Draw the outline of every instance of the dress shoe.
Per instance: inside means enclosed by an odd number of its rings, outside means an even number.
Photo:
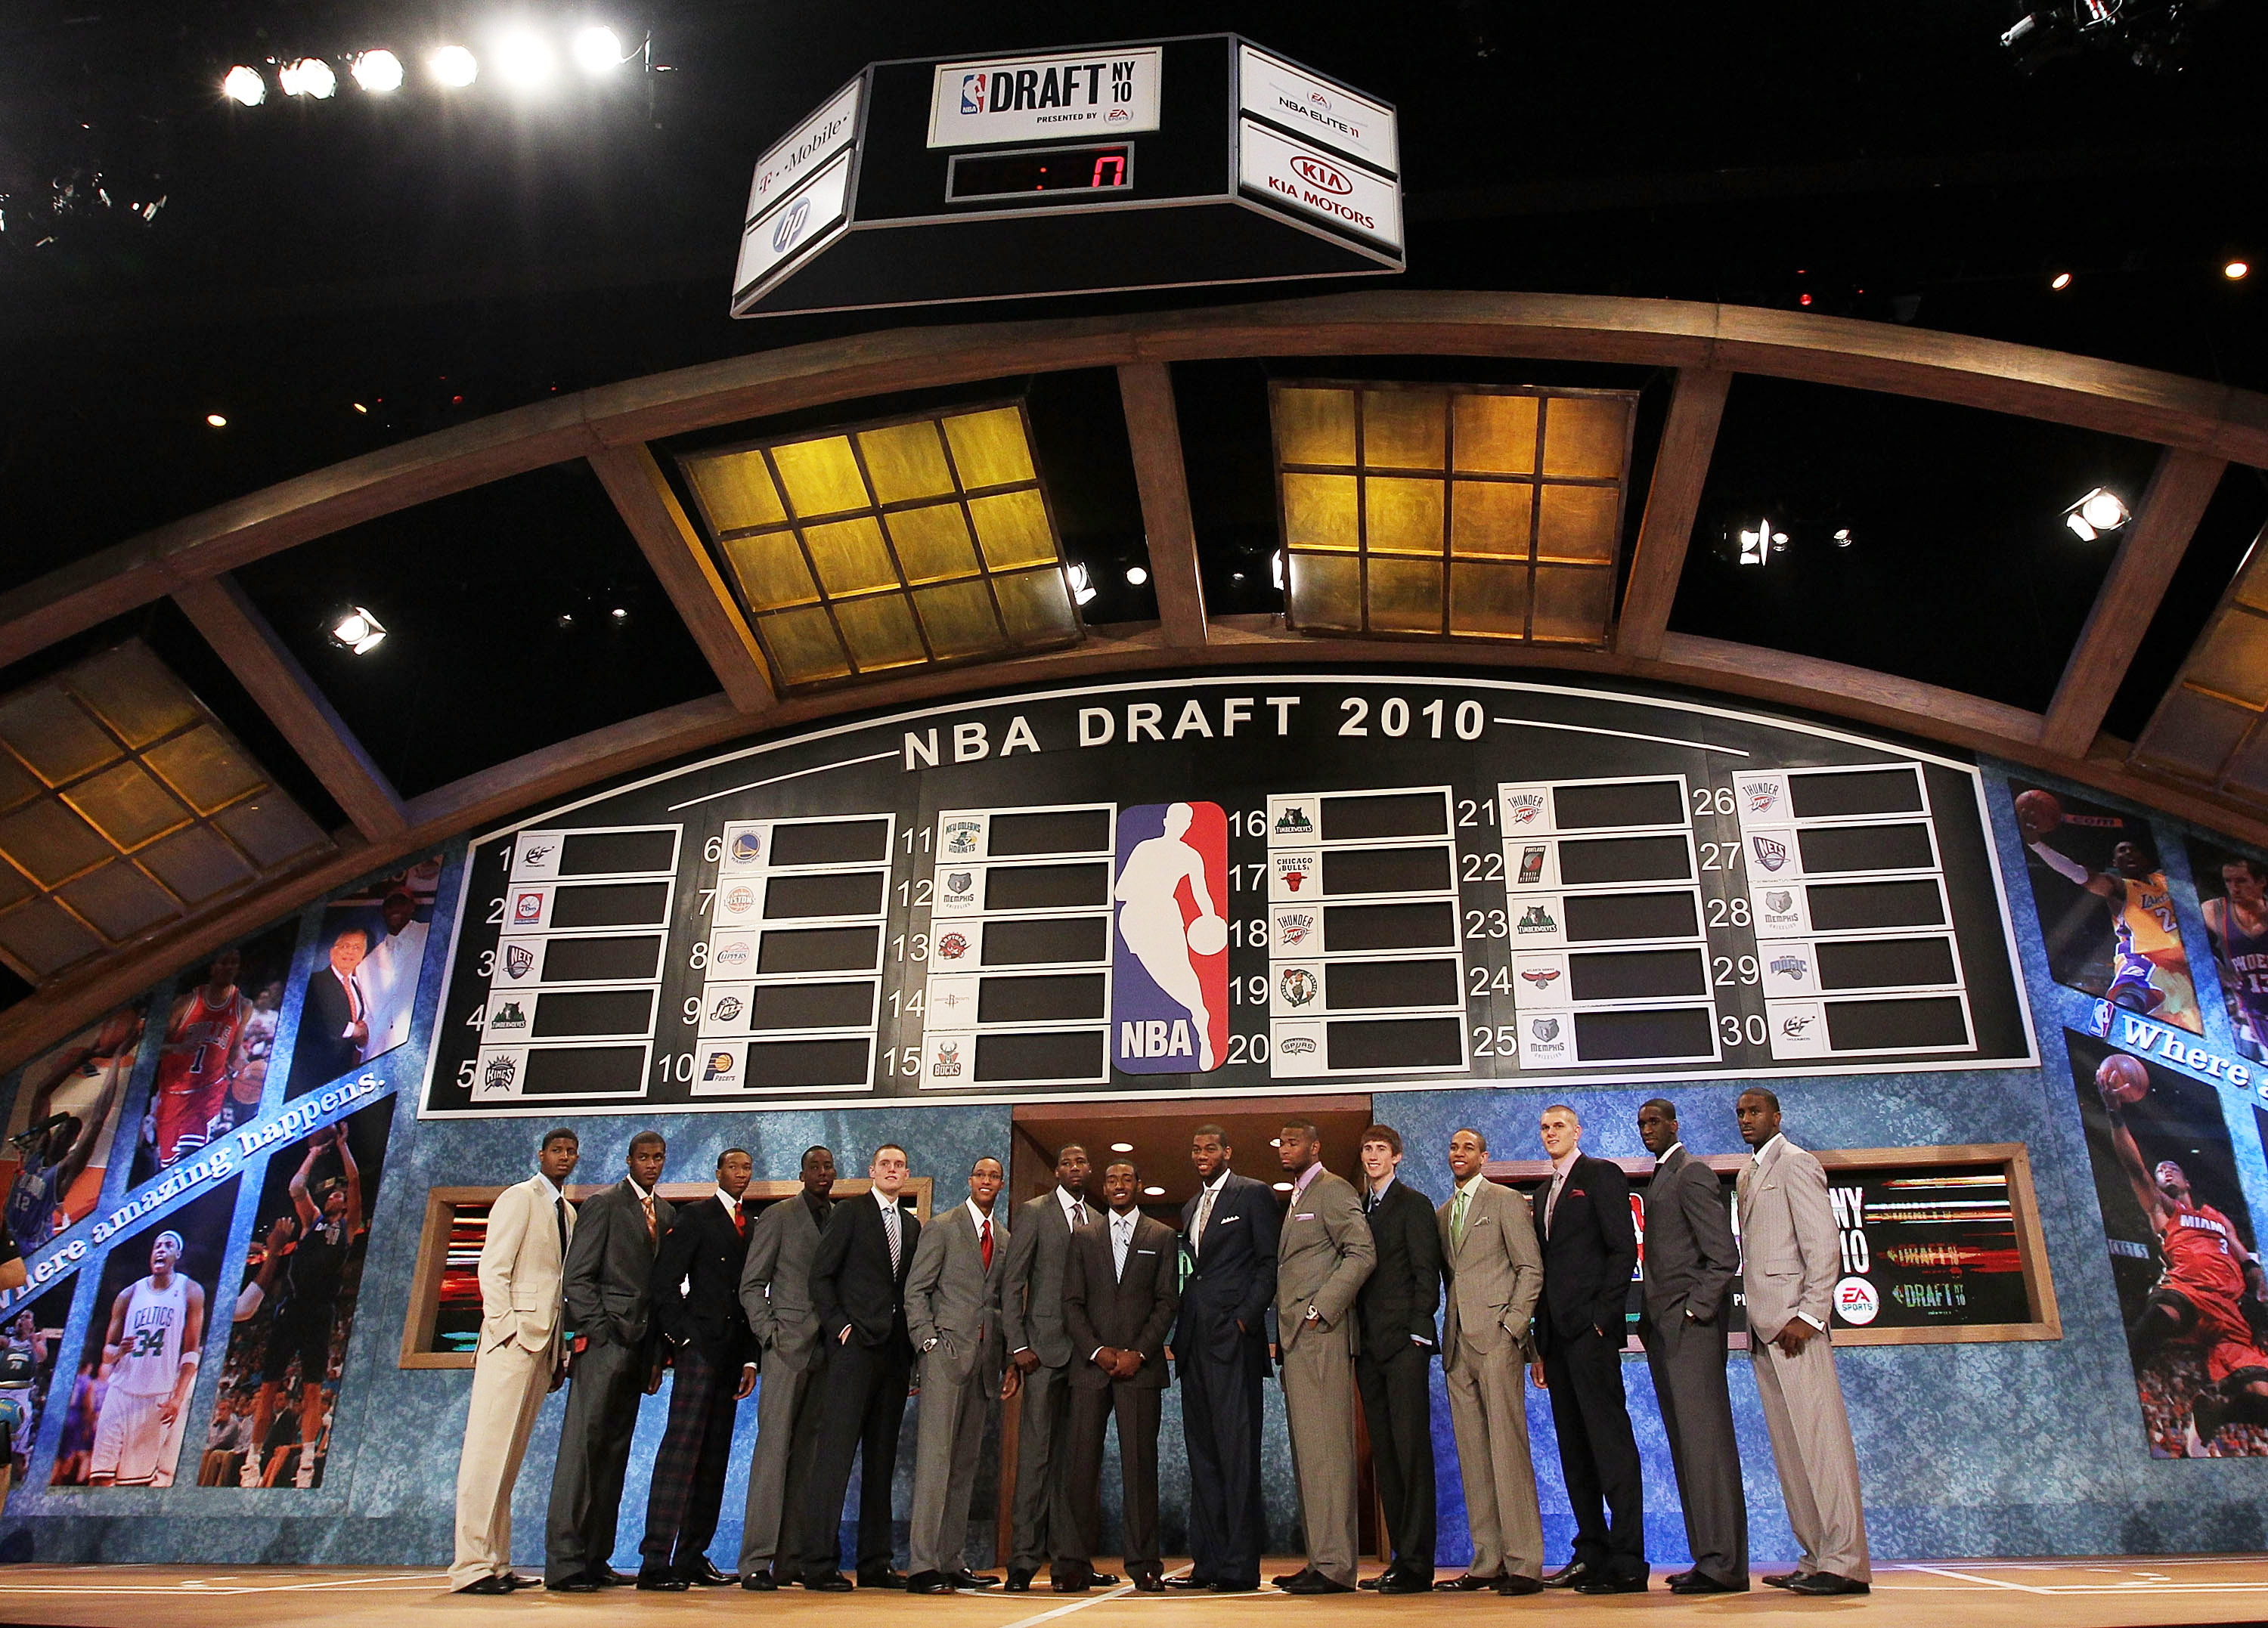
[[[1138,1592],[1149,1594],[1162,1594],[1165,1587],[1161,1575],[1155,1572],[1146,1572],[1138,1571],[1133,1573],[1133,1585]]]
[[[1541,1580],[1517,1574],[1506,1573],[1493,1580],[1493,1586],[1497,1593],[1506,1597],[1537,1594],[1543,1592],[1545,1586]]]
[[[491,1574],[481,1578],[453,1591],[457,1594],[476,1595],[500,1595],[511,1594],[513,1590],[509,1577]]]
[[[1698,1573],[1690,1570],[1667,1574],[1663,1580],[1666,1586],[1673,1591],[1676,1590],[1681,1584]]]
[[[1207,1586],[1209,1592],[1219,1595],[1241,1595],[1257,1592],[1259,1585],[1256,1579],[1251,1582],[1233,1581],[1223,1580],[1216,1580]]]
[[[1052,1574],[1052,1588],[1054,1592],[1060,1594],[1082,1594],[1087,1592],[1091,1586],[1092,1573],[1082,1569],[1066,1568]]]
[[[513,1590],[536,1588],[542,1586],[543,1580],[541,1577],[514,1573],[506,1573],[504,1579]]]
[[[768,1569],[759,1569],[742,1574],[740,1586],[746,1591],[777,1591],[777,1584],[773,1573]]]
[[[1588,1577],[1574,1586],[1574,1592],[1586,1595],[1593,1595],[1646,1592],[1649,1585],[1648,1576],[1642,1573],[1635,1576],[1618,1578],[1604,1573]]]
[[[982,1589],[998,1586],[1000,1580],[989,1574],[975,1573],[965,1566],[947,1574],[956,1588]]]
[[[1494,1588],[1498,1585],[1499,1579],[1477,1577],[1469,1572],[1454,1578],[1440,1580],[1433,1585],[1434,1590],[1446,1592],[1462,1591],[1475,1591]]]
[[[740,1581],[739,1574],[721,1572],[703,1556],[694,1566],[682,1569],[681,1573],[689,1584],[701,1587],[733,1587]]]
[[[1164,1579],[1165,1587],[1170,1589],[1193,1591],[1208,1591],[1213,1587],[1211,1580],[1197,1578],[1191,1574]]]
[[[1088,1574],[1090,1584],[1098,1587],[1106,1587],[1116,1586],[1123,1580],[1116,1574],[1090,1568]]]
[[[635,1587],[640,1591],[684,1592],[691,1587],[687,1580],[670,1570],[660,1568],[644,1568],[639,1573]]]
[[[1005,1588],[1005,1593],[1019,1594],[1027,1592],[1035,1573],[1033,1570],[1012,1566],[1009,1569]]]
[[[1765,1575],[1762,1580],[1767,1586],[1778,1588],[1788,1588],[1805,1573],[1798,1573]]]
[[[1302,1595],[1327,1595],[1355,1592],[1352,1586],[1334,1580],[1317,1572],[1312,1571],[1304,1577],[1296,1579],[1283,1587],[1285,1593]]]
[[[590,1576],[602,1588],[633,1587],[637,1580],[636,1574],[615,1570],[610,1566],[601,1566],[592,1570]]]
[[[1388,1571],[1377,1581],[1377,1591],[1382,1595],[1396,1595],[1426,1593],[1432,1590],[1431,1578],[1418,1574]]]
[[[864,1571],[858,1573],[857,1586],[861,1588],[903,1589],[908,1580],[906,1575],[893,1569],[881,1569],[869,1572]]]
[[[597,1593],[601,1586],[589,1573],[579,1573],[557,1580],[547,1580],[544,1586],[549,1592]]]
[[[1867,1595],[1870,1593],[1870,1586],[1867,1582],[1822,1571],[1811,1573],[1795,1580],[1788,1586],[1790,1593],[1805,1595]]]
[[[935,1570],[925,1570],[912,1574],[904,1584],[905,1592],[916,1595],[948,1595],[954,1592],[953,1581],[944,1573]]]
[[[1591,1570],[1585,1561],[1577,1559],[1556,1572],[1546,1574],[1542,1580],[1544,1588],[1571,1588],[1578,1586],[1591,1575]]]
[[[1362,1591],[1377,1591],[1381,1587],[1383,1578],[1382,1576],[1364,1578],[1359,1580],[1358,1586]]]
[[[1670,1593],[1680,1595],[1704,1595],[1749,1591],[1745,1580],[1738,1584],[1721,1581],[1697,1571],[1680,1574],[1669,1583]]]
[[[1294,1582],[1314,1574],[1312,1566],[1308,1566],[1293,1573],[1277,1575],[1270,1579],[1271,1584],[1279,1588],[1285,1588]]]
[[[852,1580],[838,1573],[821,1573],[808,1575],[802,1580],[802,1585],[806,1590],[821,1592],[850,1592],[853,1588]]]

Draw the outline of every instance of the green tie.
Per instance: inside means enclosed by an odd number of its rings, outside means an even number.
[[[1461,1187],[1457,1192],[1452,1208],[1451,1225],[1454,1244],[1461,1246],[1464,1236],[1469,1193],[1468,1190]]]

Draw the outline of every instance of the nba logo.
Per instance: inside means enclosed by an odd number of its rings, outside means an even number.
[[[1128,1074],[1192,1074],[1211,1071],[1225,1060],[1228,1040],[1226,818],[1219,804],[1201,802],[1129,806],[1117,821],[1112,993],[1112,1062]]]
[[[964,73],[961,85],[961,111],[964,115],[983,114],[986,77],[983,73]]]

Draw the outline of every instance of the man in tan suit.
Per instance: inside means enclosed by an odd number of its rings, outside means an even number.
[[[571,1129],[549,1131],[540,1145],[538,1174],[501,1193],[491,1206],[478,1267],[483,1312],[457,1485],[454,1557],[448,1574],[453,1592],[500,1595],[541,1581],[511,1571],[511,1497],[532,1428],[548,1391],[557,1388],[565,1376],[562,1329],[563,1269],[575,1216],[562,1191],[578,1158],[578,1137]]]
[[[1840,1272],[1839,1241],[1823,1170],[1815,1156],[1788,1141],[1781,1133],[1781,1106],[1772,1091],[1751,1087],[1736,1101],[1736,1121],[1755,1157],[1739,1176],[1737,1189],[1749,1351],[1791,1527],[1803,1551],[1796,1571],[1764,1580],[1794,1593],[1822,1595],[1870,1593],[1870,1569],[1855,1448],[1828,1334],[1832,1290]]]
[[[1322,1167],[1319,1132],[1312,1122],[1287,1121],[1279,1133],[1279,1161],[1292,1184],[1289,1209],[1279,1235],[1275,1312],[1286,1412],[1309,1563],[1301,1572],[1273,1580],[1288,1593],[1312,1595],[1352,1592],[1358,1581],[1359,1502],[1354,1423],[1356,1327],[1351,1309],[1358,1292],[1376,1265],[1375,1247],[1353,1185]]]
[[[1447,1155],[1456,1190],[1437,1212],[1447,1287],[1443,1330],[1445,1372],[1474,1556],[1464,1575],[1435,1585],[1443,1591],[1493,1588],[1504,1595],[1537,1594],[1543,1588],[1543,1541],[1527,1426],[1525,1368],[1531,1356],[1528,1328],[1542,1289],[1542,1258],[1528,1201],[1521,1193],[1489,1180],[1484,1172],[1488,1145],[1482,1133],[1467,1127],[1453,1134]]]

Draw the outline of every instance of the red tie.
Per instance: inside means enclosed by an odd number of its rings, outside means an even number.
[[[993,1258],[993,1240],[991,1226],[988,1218],[983,1224],[981,1233],[981,1247],[983,1267],[988,1272]]]
[[[738,1235],[744,1237],[747,1227],[747,1221],[744,1212],[736,1206],[732,1212]]]

